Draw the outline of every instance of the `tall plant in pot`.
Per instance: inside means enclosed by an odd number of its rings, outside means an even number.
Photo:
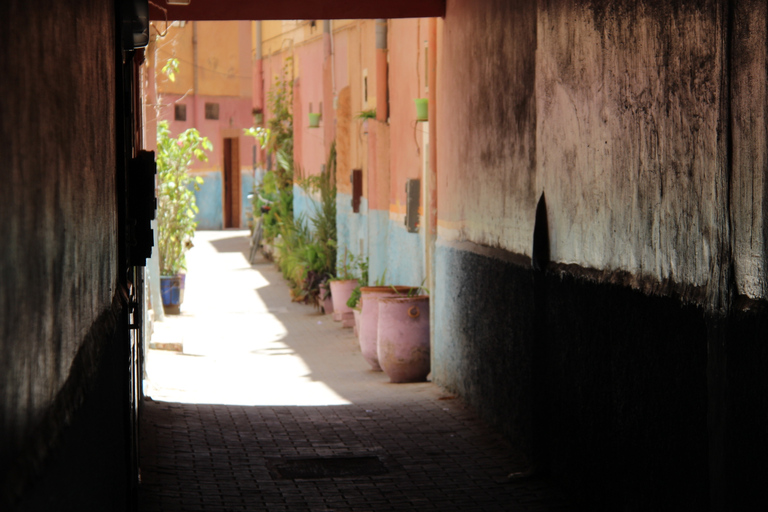
[[[352,308],[347,305],[353,291],[358,285],[358,278],[356,274],[357,263],[354,255],[345,248],[336,270],[336,276],[330,280],[331,297],[333,305],[333,315],[334,321],[342,321],[344,327],[354,327],[354,317]]]
[[[192,240],[197,224],[194,217],[198,211],[194,193],[203,181],[201,177],[192,177],[189,173],[189,167],[195,160],[207,161],[206,151],[212,151],[213,147],[208,138],[201,136],[196,129],[190,128],[173,138],[167,121],[159,121],[157,131],[158,204],[157,206],[158,232],[158,245],[162,296],[165,313],[178,314],[183,297],[186,265],[185,255],[187,250],[192,247]]]

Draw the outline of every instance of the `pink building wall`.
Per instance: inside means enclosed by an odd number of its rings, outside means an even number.
[[[188,128],[196,127],[202,135],[209,138],[214,147],[214,151],[210,153],[208,162],[194,162],[191,169],[200,171],[209,170],[221,170],[223,159],[223,139],[238,136],[240,143],[240,167],[250,169],[252,161],[252,148],[256,141],[251,137],[243,135],[243,129],[251,127],[253,123],[253,118],[251,112],[251,98],[247,97],[183,96],[166,94],[162,96],[162,103],[172,105],[166,108],[170,114],[162,116],[168,119],[172,135],[176,136]],[[219,103],[219,120],[214,120],[205,119],[205,103]],[[186,121],[174,121],[174,104],[187,106],[187,116]]]

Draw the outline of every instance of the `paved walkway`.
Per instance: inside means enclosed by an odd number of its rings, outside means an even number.
[[[563,498],[542,479],[508,477],[526,469],[501,438],[481,423],[460,400],[430,383],[391,384],[383,373],[370,371],[360,353],[353,333],[305,305],[291,303],[286,285],[271,263],[262,260],[252,267],[245,260],[249,245],[244,231],[199,232],[188,260],[187,294],[181,315],[157,324],[153,342],[183,343],[183,353],[149,350],[145,391],[153,398],[144,402],[141,440],[141,511],[476,511],[570,510]]]

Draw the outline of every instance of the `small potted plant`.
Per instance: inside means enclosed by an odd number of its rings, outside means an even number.
[[[159,121],[157,131],[157,167],[158,173],[157,212],[159,261],[161,277],[161,290],[165,312],[169,314],[179,314],[185,287],[186,251],[192,247],[192,240],[197,224],[194,217],[198,210],[196,204],[194,191],[199,189],[203,178],[190,176],[188,169],[194,160],[207,161],[206,151],[211,151],[213,147],[209,140],[199,134],[198,130],[191,128],[183,132],[176,138],[171,137],[168,121]]]
[[[424,122],[428,121],[428,98],[416,98],[414,100],[417,114],[416,117],[417,122]]]
[[[343,257],[337,267],[336,277],[330,279],[331,296],[333,304],[333,315],[334,321],[340,322],[344,322],[343,327],[353,327],[354,316],[352,308],[347,305],[353,291],[358,285],[358,279],[355,273],[356,268],[355,257],[345,248]]]
[[[361,297],[361,287],[368,284],[368,270],[369,262],[368,258],[364,259],[360,258],[357,265],[360,273],[360,279],[357,286],[353,290],[351,295],[347,302],[347,306],[352,307],[354,318],[354,332],[356,336],[359,336],[359,328],[361,309],[360,299]]]

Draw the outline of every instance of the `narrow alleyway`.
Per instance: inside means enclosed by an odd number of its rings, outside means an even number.
[[[385,374],[369,371],[352,333],[308,306],[292,303],[283,280],[270,262],[261,261],[251,268],[246,261],[248,242],[244,231],[199,232],[189,258],[187,288],[182,314],[157,325],[153,342],[183,343],[183,352],[149,350],[147,394],[154,399],[145,401],[141,438],[141,511],[232,511],[537,510],[569,510],[565,500],[545,481],[538,478],[508,478],[511,474],[525,470],[520,459],[458,399],[430,383],[390,385]]]

